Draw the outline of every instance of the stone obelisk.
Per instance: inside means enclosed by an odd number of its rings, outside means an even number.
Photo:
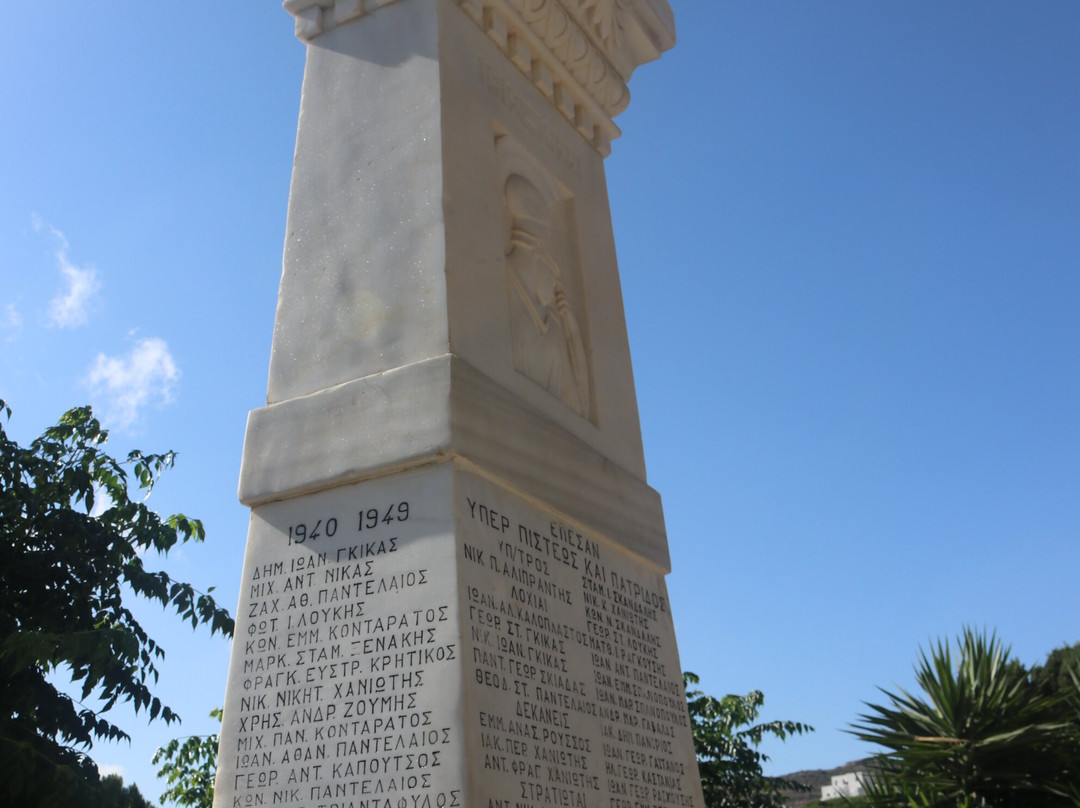
[[[215,805],[362,808],[703,808],[665,582],[669,561],[660,498],[647,484],[603,166],[634,69],[674,44],[674,22],[667,0],[285,0],[307,55],[266,406],[249,414],[239,494],[252,511],[221,737]]]

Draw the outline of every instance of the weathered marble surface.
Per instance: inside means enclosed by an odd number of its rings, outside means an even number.
[[[441,806],[699,806],[701,800],[663,571],[628,554],[623,548],[455,464],[442,464],[254,508],[222,734],[217,804],[403,808]]]
[[[253,508],[221,740],[216,805],[348,806],[368,808],[702,807],[664,579],[669,563],[660,497],[647,484],[603,165],[633,70],[675,41],[666,0],[286,0],[308,49],[266,405],[249,415],[239,498]]]

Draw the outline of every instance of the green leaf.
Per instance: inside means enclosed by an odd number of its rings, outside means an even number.
[[[769,757],[756,748],[768,735],[784,741],[787,736],[813,731],[812,727],[796,722],[785,721],[755,722],[764,703],[764,695],[758,690],[742,696],[730,694],[719,700],[689,686],[699,684],[699,677],[687,671],[684,676],[692,733],[706,805],[712,808],[779,808],[786,803],[780,789],[809,790],[803,784],[765,776],[762,767]]]
[[[87,752],[97,741],[129,738],[107,715],[121,703],[169,724],[179,717],[149,689],[159,680],[154,661],[165,653],[136,620],[123,598],[144,598],[166,607],[172,602],[183,621],[231,636],[233,619],[205,593],[144,566],[178,543],[205,538],[202,523],[181,514],[162,517],[131,495],[147,496],[163,471],[174,465],[175,453],[146,454],[136,451],[119,461],[103,451],[108,435],[87,406],[71,409],[26,448],[10,440],[0,419],[0,757],[7,771],[27,772],[14,786],[15,804],[97,805],[93,793],[98,773]],[[57,685],[66,674],[90,707],[75,704]],[[10,418],[10,408],[0,400],[0,410]]]

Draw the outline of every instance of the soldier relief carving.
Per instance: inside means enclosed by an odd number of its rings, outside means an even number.
[[[516,370],[538,384],[584,418],[591,418],[591,381],[585,337],[575,310],[582,302],[576,298],[577,251],[571,235],[565,201],[561,199],[553,182],[542,168],[513,141],[505,136],[497,139],[496,146],[502,167],[505,228],[505,260],[513,359]]]

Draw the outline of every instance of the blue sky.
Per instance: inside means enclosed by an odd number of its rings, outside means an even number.
[[[679,42],[661,61],[639,68],[607,169],[650,482],[664,498],[674,571],[669,582],[683,663],[710,693],[765,691],[767,717],[811,722],[818,732],[771,748],[771,773],[837,765],[867,751],[841,731],[882,686],[907,685],[918,646],[971,625],[995,629],[1027,664],[1080,637],[1080,99],[1080,5],[1069,2],[753,2],[674,0]],[[181,510],[206,520],[208,542],[174,554],[169,570],[236,603],[248,514],[234,499],[246,413],[264,398],[304,52],[287,14],[274,2],[147,4],[137,11],[68,1],[8,7],[0,36],[0,395],[15,409],[9,432],[27,441],[68,407],[90,401],[113,428],[113,448],[177,449],[180,461],[150,500],[161,511]],[[158,797],[149,757],[169,737],[209,729],[205,714],[222,700],[229,647],[150,611],[145,621],[168,651],[160,692],[186,719],[179,730],[118,713],[134,744],[95,746],[94,757]]]

